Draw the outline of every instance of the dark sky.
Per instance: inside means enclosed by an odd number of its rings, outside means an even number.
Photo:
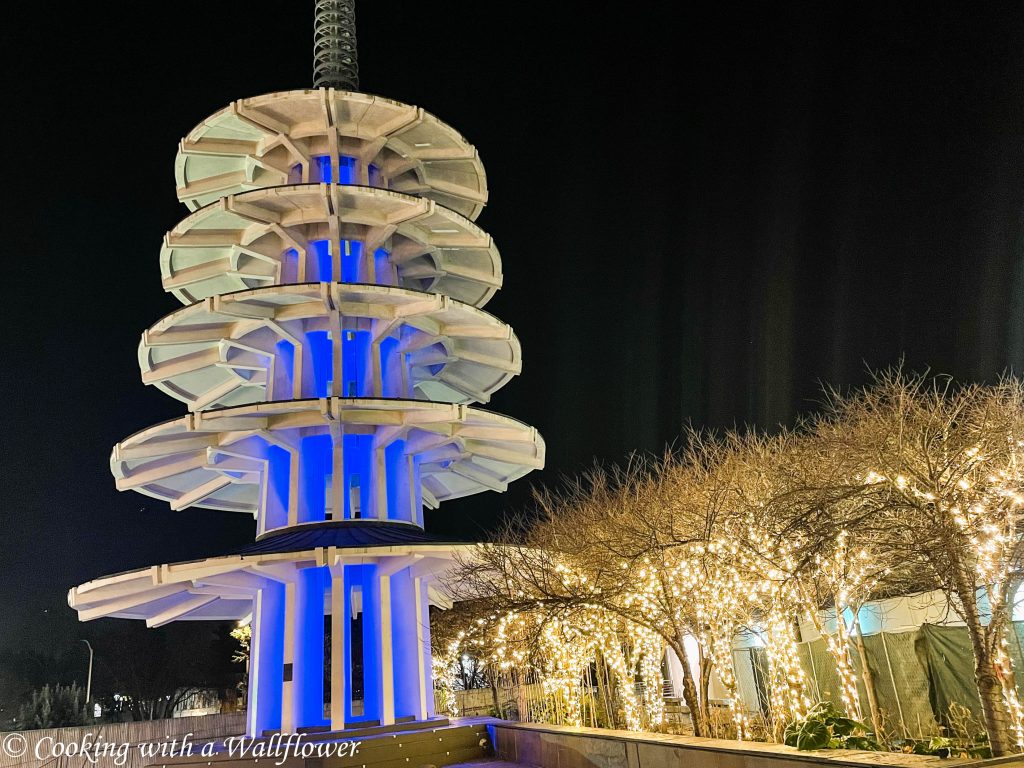
[[[688,420],[698,426],[776,425],[814,407],[821,380],[844,386],[863,383],[866,369],[898,362],[980,381],[1024,364],[1024,5],[988,3],[744,5],[360,0],[359,37],[363,89],[425,107],[460,130],[478,147],[487,168],[492,202],[479,220],[502,249],[506,286],[486,308],[515,327],[524,347],[524,373],[495,396],[490,407],[538,426],[548,441],[548,469],[535,479],[551,483],[599,458],[616,461],[632,450],[659,450]],[[25,644],[68,619],[67,587],[111,571],[215,553],[251,538],[253,525],[245,516],[202,510],[175,513],[149,497],[115,491],[107,463],[111,444],[141,428],[185,413],[184,405],[140,383],[135,350],[142,330],[178,305],[160,287],[158,255],[162,234],[187,213],[174,197],[173,163],[177,142],[196,122],[239,97],[310,86],[312,2],[211,2],[199,3],[17,3],[4,11],[3,210],[2,523],[0,530],[0,644]],[[433,529],[474,537],[529,499],[529,479],[508,492],[451,502],[427,517]]]

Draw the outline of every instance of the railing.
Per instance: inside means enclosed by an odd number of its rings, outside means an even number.
[[[205,742],[230,736],[242,735],[245,728],[245,713],[233,713],[159,720],[101,724],[87,726],[16,732],[0,732],[0,768],[142,768],[156,759],[142,756],[138,748],[139,744],[162,743],[187,735],[197,748]],[[128,744],[127,753],[122,760],[115,754],[102,754],[94,761],[80,754],[64,754],[71,745],[81,746],[89,738],[94,742],[99,741],[116,746]]]

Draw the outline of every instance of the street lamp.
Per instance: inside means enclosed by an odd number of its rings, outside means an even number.
[[[93,658],[94,654],[93,649],[88,640],[82,639],[81,641],[86,645],[89,650],[89,660],[86,695],[86,705],[91,701],[91,686],[93,666]]]

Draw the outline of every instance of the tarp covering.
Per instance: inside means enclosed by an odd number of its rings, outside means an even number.
[[[864,637],[869,665],[875,674],[876,692],[888,732],[901,732],[904,724],[909,735],[936,734],[937,727],[929,697],[929,680],[926,667],[918,655],[916,647],[917,632],[881,633]],[[859,657],[855,656],[858,672],[860,668]]]
[[[863,637],[867,662],[874,675],[876,693],[886,732],[896,735],[927,736],[940,734],[940,723],[948,728],[981,728],[981,708],[974,680],[974,656],[966,627],[924,624],[914,630],[897,633],[880,633]],[[798,648],[810,699],[841,702],[840,687],[836,666],[822,639],[798,644]],[[763,656],[763,648],[736,651],[737,679],[742,697],[747,704],[765,699],[766,691],[745,689],[760,685],[767,672],[757,673],[757,657]],[[1014,622],[1009,639],[1009,649],[1015,668],[1018,691],[1024,698],[1024,622]],[[851,656],[859,680],[863,680],[861,658],[855,645],[851,645]],[[859,696],[865,721],[870,715],[866,694],[861,681]],[[964,709],[972,722],[965,722]],[[960,714],[951,714],[951,709],[960,709]]]
[[[950,706],[955,704],[968,709],[975,720],[981,721],[981,706],[974,678],[974,656],[969,635],[966,627],[949,627],[925,624],[919,628],[917,642],[918,652],[926,660],[930,685],[930,699],[936,718],[945,725],[950,725]]]

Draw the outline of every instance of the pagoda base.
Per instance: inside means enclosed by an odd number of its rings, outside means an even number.
[[[298,728],[296,732],[308,735],[306,741],[315,742],[343,738],[352,738],[367,737],[406,731],[446,727],[451,725],[450,719],[443,717],[436,717],[425,720],[417,720],[413,717],[397,718],[394,724],[382,725],[377,721],[356,721],[342,729],[333,729],[329,726],[311,726]],[[262,738],[268,738],[281,732],[277,730],[265,730]]]
[[[445,718],[433,718],[425,721],[408,721],[387,726],[353,727],[341,731],[303,732],[291,735],[291,747],[285,735],[268,733],[258,739],[239,737],[217,744],[215,755],[195,755],[161,759],[149,764],[153,768],[165,768],[169,766],[195,766],[205,768],[214,763],[220,768],[240,768],[270,763],[274,765],[287,756],[286,765],[316,764],[331,768],[409,768],[413,766],[451,766],[488,757],[493,753],[487,725],[491,718],[466,718],[452,722]],[[355,754],[350,748],[330,757],[324,750],[347,742],[354,744]],[[247,749],[245,755],[239,754],[241,744]],[[306,750],[304,763],[302,750]]]

